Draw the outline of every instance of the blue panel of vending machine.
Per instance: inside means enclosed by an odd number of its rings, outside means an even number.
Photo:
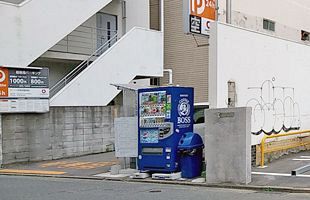
[[[170,87],[163,87],[143,89],[138,90],[138,136],[138,169],[143,171],[164,172],[174,172],[179,170],[179,156],[177,150],[178,143],[183,133],[189,132],[193,132],[193,113],[194,109],[193,107],[194,99],[193,88],[187,87],[178,87],[172,86]]]

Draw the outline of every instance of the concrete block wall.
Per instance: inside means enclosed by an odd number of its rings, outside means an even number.
[[[257,145],[252,145],[251,148],[251,165],[252,167],[256,166],[256,161],[257,149]]]
[[[3,164],[30,161],[50,160],[68,157],[78,156],[95,153],[110,151],[114,149],[114,133],[113,128],[114,124],[114,111],[115,107],[111,106],[105,107],[51,107],[50,112],[45,114],[2,114],[3,152]]]

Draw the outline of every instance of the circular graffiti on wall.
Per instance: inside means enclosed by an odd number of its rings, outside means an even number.
[[[294,99],[294,88],[290,87],[286,87],[274,86],[273,81],[267,80],[262,83],[261,87],[257,87],[247,88],[253,90],[257,90],[257,95],[254,97],[248,100],[246,106],[252,108],[252,112],[251,121],[252,125],[251,130],[252,134],[259,135],[263,133],[267,135],[276,134],[280,133],[282,131],[287,132],[293,130],[299,130],[301,126],[300,114],[299,105]]]

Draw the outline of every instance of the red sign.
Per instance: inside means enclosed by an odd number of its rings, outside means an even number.
[[[204,18],[215,21],[216,4],[215,0],[191,0],[190,9],[190,14],[194,16],[198,16],[202,18]]]
[[[9,76],[9,72],[7,68],[1,67],[0,68],[0,97],[8,97],[8,90],[9,80],[8,82],[9,78],[8,78]]]
[[[216,0],[189,0],[189,12],[190,22],[189,29],[191,33],[195,33],[205,35],[209,35],[210,27],[210,23],[214,21],[215,21],[216,15]]]

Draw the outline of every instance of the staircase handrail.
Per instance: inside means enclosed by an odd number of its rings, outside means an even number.
[[[117,40],[118,33],[117,35],[117,33],[113,36],[107,41],[102,45],[85,60],[83,61],[76,67],[71,71],[64,77],[55,84],[50,90],[50,97],[54,96],[57,92],[61,90],[62,88],[68,84],[67,80],[72,80],[75,76],[77,72],[80,72],[87,68],[93,60],[91,58],[98,57],[103,54],[103,52],[102,50],[109,45],[111,45],[111,42],[116,39]],[[60,86],[64,85],[63,86],[63,87]]]

